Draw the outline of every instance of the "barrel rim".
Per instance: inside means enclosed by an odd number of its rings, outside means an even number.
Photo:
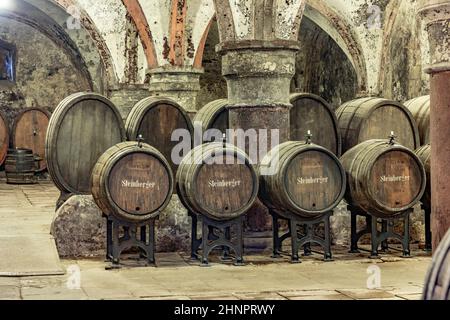
[[[32,107],[28,108],[25,108],[19,112],[15,118],[13,124],[12,132],[11,137],[11,143],[13,147],[16,145],[16,133],[18,124],[20,120],[21,120],[25,113],[27,113],[31,111],[38,111],[42,113],[47,116],[48,121],[46,130],[47,130],[50,121],[51,115],[51,113],[45,109],[40,107]],[[42,172],[46,170],[47,168],[47,163],[48,162],[44,161],[45,166],[43,168],[39,168],[35,171],[38,172]],[[44,142],[44,154],[45,152],[45,140]],[[45,133],[46,136],[46,131]]]
[[[113,112],[115,114],[122,141],[126,140],[126,134],[121,115],[114,103],[104,96],[100,94],[92,92],[79,92],[71,95],[62,100],[55,110],[50,118],[47,131],[45,147],[46,153],[45,155],[49,172],[56,186],[63,192],[67,192],[73,194],[86,195],[90,194],[90,190],[83,191],[77,190],[68,184],[66,180],[63,177],[59,165],[53,164],[53,160],[58,159],[58,150],[54,147],[60,128],[61,123],[71,108],[77,103],[84,100],[97,100],[102,102],[110,108]],[[49,152],[51,148],[54,152]],[[92,174],[92,170],[91,172],[88,174]]]
[[[320,96],[311,93],[302,92],[298,93],[292,93],[290,96],[290,100],[291,104],[303,98],[307,98],[318,101],[326,107],[328,112],[333,120],[334,128],[336,135],[337,140],[336,143],[337,147],[336,156],[339,157],[342,155],[342,147],[343,149],[342,140],[342,136],[339,128],[339,124],[336,112],[332,106],[324,99]]]
[[[252,176],[254,189],[251,196],[248,202],[237,211],[232,212],[228,213],[229,216],[224,219],[220,219],[220,211],[217,215],[217,212],[211,213],[212,209],[208,212],[196,199],[192,199],[195,203],[198,208],[202,209],[201,213],[207,216],[224,221],[233,219],[240,215],[244,214],[252,207],[256,200],[258,196],[259,192],[259,178],[257,172],[255,168],[246,154],[240,149],[233,145],[229,145],[233,147],[233,149],[223,148],[228,146],[228,144],[216,143],[205,144],[208,145],[217,145],[218,148],[220,147],[224,150],[226,155],[231,155],[240,159],[240,160],[244,160],[245,164],[238,164],[241,165],[245,165],[249,169]],[[198,181],[197,177],[200,171],[203,167],[205,165],[204,161],[211,158],[213,152],[218,149],[212,148],[214,149],[208,150],[207,149],[207,153],[202,153],[202,164],[195,166],[192,176],[192,181]],[[196,182],[192,184],[193,193],[198,195]]]
[[[425,192],[426,188],[426,183],[427,179],[425,169],[423,164],[419,157],[413,151],[406,147],[400,144],[396,143],[392,145],[386,140],[385,143],[388,147],[376,156],[372,163],[372,165],[376,163],[378,159],[387,153],[395,151],[400,151],[408,153],[416,162],[420,171],[422,177],[422,181],[421,186],[418,193],[409,205],[399,208],[391,208],[381,203],[378,198],[374,196],[372,188],[367,188],[366,193],[367,191],[368,196],[373,200],[375,205],[379,210],[394,214],[398,214],[410,209],[421,200]],[[366,173],[369,176],[365,177],[367,181],[371,181],[373,165],[370,171]]]
[[[0,155],[0,166],[3,164],[6,158],[7,153],[10,140],[10,130],[7,119],[6,115],[0,109],[0,121],[2,121],[5,127],[6,134],[4,143],[5,141],[6,146],[5,150],[4,155]]]
[[[137,145],[132,145],[133,142],[122,142],[110,148],[111,149],[115,148],[119,145],[122,145],[128,149],[115,150],[115,152],[107,160],[112,161],[111,165],[108,165],[103,172],[101,183],[103,185],[111,213],[118,218],[123,219],[127,219],[135,222],[137,218],[144,218],[139,222],[150,220],[156,217],[168,206],[173,194],[174,182],[173,173],[167,161],[163,155],[158,152],[155,152],[155,148],[147,144],[142,143],[142,149]],[[146,213],[142,215],[132,214],[123,210],[111,196],[109,185],[110,173],[119,161],[132,153],[143,153],[151,156],[160,161],[167,171],[169,183],[169,188],[165,199],[161,205],[151,213]],[[115,207],[110,204],[114,203]],[[117,208],[120,212],[116,212]]]
[[[289,161],[293,160],[295,158],[299,155],[306,152],[314,151],[318,151],[323,153],[331,157],[336,165],[339,169],[342,178],[341,182],[341,189],[335,201],[328,207],[322,210],[306,210],[298,206],[292,199],[288,192],[287,188],[281,188],[280,192],[283,192],[284,197],[289,203],[292,207],[297,209],[299,214],[314,215],[318,215],[326,213],[332,210],[341,202],[345,195],[347,182],[347,178],[345,170],[342,165],[338,157],[331,151],[319,145],[313,144],[309,144],[303,141],[300,141],[301,146],[311,146],[307,149],[298,149],[292,154],[288,157]],[[282,179],[283,185],[286,185],[287,173],[289,166],[285,166],[282,170],[279,175],[279,179]],[[285,143],[293,142],[289,141]]]
[[[222,112],[227,111],[227,107],[229,104],[229,100],[226,98],[222,98],[211,101],[203,106],[197,113],[192,121],[195,125],[196,122],[201,122],[202,131],[206,131],[212,128],[211,124],[216,121],[219,116]],[[207,117],[208,123],[204,123],[204,119],[202,119]],[[205,110],[210,112],[206,114]]]
[[[125,122],[125,129],[126,135],[129,141],[134,141],[137,137],[140,126],[141,127],[143,119],[150,110],[154,108],[159,104],[166,104],[177,109],[181,113],[187,124],[189,132],[192,134],[194,131],[192,121],[187,112],[178,102],[171,98],[166,96],[149,96],[137,102],[132,108]],[[145,106],[142,105],[145,103]]]
[[[440,267],[442,267],[442,263],[445,257],[450,254],[450,229],[446,234],[442,240],[440,245],[436,249],[431,266],[428,269],[425,280],[425,284],[422,296],[422,300],[437,300],[435,299],[444,300],[448,297],[442,296],[435,297],[434,294],[435,289],[437,280],[438,280],[441,269],[436,267],[436,262],[441,263]],[[449,290],[450,286],[446,289]],[[448,291],[445,293],[448,295]]]

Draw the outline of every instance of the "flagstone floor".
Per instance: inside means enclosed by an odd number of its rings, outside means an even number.
[[[345,248],[335,248],[335,262],[323,262],[318,254],[304,258],[302,264],[290,264],[287,257],[278,260],[270,258],[269,254],[259,254],[246,256],[246,266],[236,267],[231,264],[222,264],[217,258],[213,258],[211,266],[206,268],[200,267],[198,263],[190,261],[188,255],[183,253],[158,254],[156,267],[146,267],[129,255],[123,260],[125,267],[118,270],[105,270],[106,263],[102,259],[84,260],[61,260],[61,265],[64,275],[46,276],[0,276],[0,299],[31,299],[35,300],[52,299],[147,299],[195,300],[216,299],[236,300],[273,299],[309,300],[313,299],[328,300],[409,300],[420,299],[426,273],[431,261],[429,256],[416,248],[413,252],[413,257],[407,259],[401,258],[399,252],[393,251],[375,260],[368,259],[366,252],[356,255],[348,254]],[[37,186],[8,186],[0,180],[0,231],[14,230],[31,235],[41,236],[49,231],[55,201],[58,193],[51,183],[45,182]],[[27,207],[27,215],[6,215],[22,207]],[[14,254],[14,248],[9,248],[9,254]],[[2,259],[11,259],[15,257],[0,257]]]

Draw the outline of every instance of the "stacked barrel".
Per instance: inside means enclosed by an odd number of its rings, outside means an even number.
[[[36,182],[36,175],[46,171],[45,150],[45,138],[50,116],[49,112],[41,108],[34,107],[20,110],[6,109],[10,119],[0,112],[0,166],[5,165],[4,167],[7,179],[7,183],[14,184],[32,184]]]

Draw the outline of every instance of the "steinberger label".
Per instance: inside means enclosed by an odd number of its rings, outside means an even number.
[[[301,185],[306,184],[319,184],[328,183],[329,181],[329,177],[320,177],[316,178],[310,177],[308,178],[300,177],[298,178],[297,179],[297,184]]]
[[[391,182],[409,182],[410,180],[410,176],[381,176],[380,178],[380,182],[382,183]]]
[[[121,182],[121,186],[127,188],[134,188],[149,189],[153,189],[156,185],[156,183],[147,181],[148,182],[141,182],[137,180],[136,181],[122,180]]]
[[[209,180],[209,181],[208,185],[212,188],[235,188],[240,186],[241,184],[241,180],[237,180],[233,179],[233,180],[226,181],[228,180]]]

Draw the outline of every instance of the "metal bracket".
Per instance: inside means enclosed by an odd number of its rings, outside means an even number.
[[[381,244],[381,249],[384,251],[389,251],[388,240],[393,238],[399,240],[401,243],[403,251],[403,257],[410,257],[410,234],[409,230],[411,209],[405,211],[400,215],[394,218],[386,219],[379,219],[367,213],[360,210],[360,209],[350,205],[349,209],[351,213],[351,246],[350,253],[359,253],[361,249],[358,247],[358,243],[362,236],[369,234],[371,235],[371,243],[370,258],[375,259],[379,257],[378,250]],[[394,233],[394,225],[396,221],[399,221],[403,219],[403,234]],[[362,230],[357,231],[357,216],[361,216],[365,218],[365,226]],[[378,225],[381,225],[381,233],[378,229]]]
[[[227,221],[217,221],[200,214],[189,212],[189,216],[192,218],[191,241],[191,260],[198,260],[198,253],[201,248],[201,254],[202,266],[208,266],[209,264],[208,257],[215,248],[221,247],[223,251],[223,255],[222,260],[231,260],[230,251],[231,249],[235,254],[235,265],[240,266],[244,265],[243,254],[243,216]],[[197,230],[199,218],[201,220],[202,226],[202,237],[198,238]],[[234,226],[235,230],[235,239],[232,238],[231,230]]]
[[[141,258],[146,258],[149,264],[155,264],[155,219],[140,223],[132,223],[121,220],[113,216],[105,216],[107,220],[107,249],[106,260],[112,263],[110,266],[105,269],[115,269],[120,268],[120,254],[126,249],[134,247],[141,249]],[[120,231],[123,230],[124,235],[120,238]],[[139,231],[139,239],[138,236],[138,229]]]
[[[333,214],[333,212],[329,212],[319,218],[310,220],[303,219],[291,213],[283,213],[290,218],[282,217],[271,209],[271,213],[273,220],[273,258],[279,258],[282,250],[282,244],[286,239],[291,238],[291,246],[292,252],[291,259],[293,263],[299,263],[300,261],[298,252],[300,247],[304,247],[304,255],[309,256],[312,254],[311,243],[319,244],[324,250],[324,261],[333,261],[331,249],[330,222],[330,218]],[[279,234],[279,220],[285,220],[289,222],[289,231],[281,236]],[[324,236],[322,237],[317,236],[315,232],[315,227],[323,223],[324,227]],[[296,237],[293,239],[291,234],[296,234]]]

